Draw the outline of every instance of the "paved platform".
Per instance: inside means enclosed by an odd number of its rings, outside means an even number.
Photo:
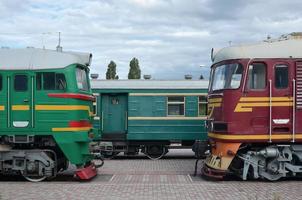
[[[99,175],[91,181],[87,182],[78,182],[73,179],[70,171],[52,181],[48,181],[39,183],[30,183],[18,178],[5,180],[0,180],[0,199],[46,199],[50,200],[65,199],[89,199],[124,200],[128,199],[149,200],[159,200],[157,199],[172,200],[207,199],[240,200],[244,199],[249,200],[255,200],[266,199],[270,200],[297,199],[302,199],[302,180],[291,180],[275,182],[257,181],[246,181],[246,182],[235,180],[215,182],[202,179],[200,175],[193,177],[194,166],[195,160],[188,150],[178,150],[161,160],[153,161],[148,159],[143,156],[132,158],[121,156],[111,160],[106,160],[105,165],[98,171]]]

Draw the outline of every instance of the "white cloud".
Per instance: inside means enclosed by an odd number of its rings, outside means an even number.
[[[208,74],[208,69],[198,67],[202,65],[210,66],[210,51],[212,47],[222,47],[227,45],[231,40],[233,44],[263,40],[268,35],[276,37],[282,34],[297,31],[302,27],[302,17],[300,13],[302,6],[299,0],[287,1],[281,1],[269,0],[265,2],[258,0],[253,1],[237,0],[224,1],[214,0],[133,0],[122,1],[118,0],[63,0],[59,1],[41,0],[12,0],[8,1],[0,1],[0,22],[1,26],[0,37],[1,46],[20,47],[32,46],[39,47],[56,48],[58,37],[58,31],[62,31],[62,45],[65,50],[87,51],[93,53],[92,72],[97,72],[104,78],[108,63],[113,59],[117,64],[117,69],[121,78],[127,78],[129,62],[134,56],[139,59],[143,74],[151,74],[156,78],[183,78],[183,74],[192,74],[197,78],[201,71]]]
[[[206,31],[177,31],[173,33],[171,33],[171,36],[180,37],[187,37],[191,38],[198,37],[209,37],[210,35],[210,33]]]
[[[147,7],[151,7],[156,5],[159,4],[160,1],[158,0],[130,0],[130,2],[132,2],[140,6]]]

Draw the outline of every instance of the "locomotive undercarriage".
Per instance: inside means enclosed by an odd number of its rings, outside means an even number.
[[[96,152],[100,152],[104,158],[109,159],[110,159],[122,152],[126,155],[138,155],[140,151],[146,155],[149,159],[156,160],[162,158],[164,155],[168,153],[168,148],[171,142],[167,141],[161,142],[155,141],[143,142],[139,142],[117,141],[109,141],[107,142],[101,142],[94,147],[93,146],[93,151]]]
[[[100,152],[101,155],[106,159],[110,159],[122,152],[126,155],[138,155],[140,152],[144,154],[152,160],[157,160],[161,158],[166,155],[169,151],[169,149],[191,148],[195,141],[154,141],[148,140],[150,141],[102,141],[91,146],[91,151],[96,153]],[[208,148],[208,142],[203,141],[198,143],[201,145],[206,145],[207,149],[203,151],[203,155]],[[191,149],[196,153],[197,148],[199,152],[200,150],[206,148],[202,146]]]
[[[260,178],[265,179],[272,181],[275,181],[283,177],[294,177],[302,175],[302,145],[296,145],[290,144],[286,145],[282,144],[277,144],[266,147],[258,148],[252,148],[243,152],[238,151],[237,157],[231,165],[236,166],[236,162],[240,161],[241,165],[240,170],[235,170],[232,167],[232,171],[239,175],[243,180],[252,179],[256,179]]]
[[[44,137],[24,136],[20,137],[16,136],[2,136],[0,139],[0,174],[5,175],[22,175],[26,179],[33,182],[38,182],[43,180],[49,178],[55,177],[60,170],[64,170],[68,167],[68,163],[62,152],[58,148],[51,137]]]

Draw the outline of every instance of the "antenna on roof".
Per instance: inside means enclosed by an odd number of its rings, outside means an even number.
[[[61,44],[61,39],[60,35],[61,37],[61,32],[57,32],[59,33],[59,37],[58,44],[56,48],[56,49],[58,52],[62,52],[62,47],[60,46]]]

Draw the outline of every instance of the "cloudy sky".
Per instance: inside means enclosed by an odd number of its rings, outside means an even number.
[[[92,73],[99,73],[101,78],[104,78],[108,63],[112,60],[117,63],[117,68],[120,78],[127,78],[129,67],[129,61],[134,57],[139,58],[142,74],[151,74],[154,79],[183,79],[183,74],[191,74],[197,79],[202,72],[207,78],[210,64],[210,52],[212,47],[223,47],[229,45],[263,40],[269,35],[274,38],[286,33],[302,31],[302,2],[298,0],[285,1],[279,0],[157,0],[62,0],[58,1],[48,0],[0,0],[0,45],[15,48],[23,48],[29,46],[54,49],[57,44],[58,32],[62,32],[62,42],[63,50],[69,50],[89,52],[93,52]]]

